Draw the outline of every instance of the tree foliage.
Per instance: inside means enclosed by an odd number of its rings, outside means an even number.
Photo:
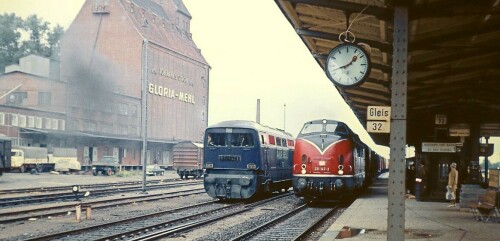
[[[34,54],[45,57],[57,59],[59,48],[60,39],[64,33],[64,29],[60,25],[50,28],[49,23],[36,15],[31,15],[24,19],[15,15],[14,13],[9,14],[5,13],[0,16],[0,73],[4,72],[6,66],[14,64],[18,64],[19,59],[30,54]]]

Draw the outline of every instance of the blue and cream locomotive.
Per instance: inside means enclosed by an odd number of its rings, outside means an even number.
[[[294,141],[292,135],[282,130],[272,128],[250,121],[226,121],[208,127],[205,132],[204,143],[204,166],[205,170],[204,181],[205,190],[209,196],[222,199],[249,199],[265,193],[291,188],[292,168]]]

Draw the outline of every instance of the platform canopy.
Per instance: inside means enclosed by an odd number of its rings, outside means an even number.
[[[274,0],[318,63],[324,70],[326,58],[330,50],[340,43],[339,35],[347,29],[355,35],[355,43],[362,43],[371,53],[372,69],[368,80],[358,87],[347,89],[337,87],[339,92],[363,125],[366,125],[367,106],[391,106],[391,85],[392,67],[394,7],[399,2],[408,3],[409,33],[407,64],[408,68],[407,125],[408,144],[419,142],[427,136],[435,135],[435,119],[437,114],[446,116],[449,123],[465,123],[478,126],[482,123],[500,123],[500,0],[422,0],[404,1],[382,0]],[[376,144],[389,145],[389,134],[371,134]]]

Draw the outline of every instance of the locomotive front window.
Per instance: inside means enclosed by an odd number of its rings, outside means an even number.
[[[224,133],[210,133],[208,134],[207,135],[207,145],[210,146],[215,146],[222,147],[226,146],[227,141],[226,140],[226,134]]]
[[[232,133],[231,136],[231,146],[236,147],[253,147],[254,145],[252,135],[249,133]]]
[[[303,128],[301,132],[301,134],[319,133],[321,133],[323,130],[323,124],[321,123],[306,123]]]
[[[337,133],[337,132],[340,127],[337,123],[328,123],[325,128],[326,130],[326,132]]]

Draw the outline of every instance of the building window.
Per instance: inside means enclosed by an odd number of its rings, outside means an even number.
[[[137,107],[136,105],[132,105],[130,106],[131,110],[130,113],[131,111],[131,116],[136,117],[137,115]]]
[[[100,131],[104,133],[107,133],[114,134],[113,125],[108,123],[103,123],[100,125],[101,129]]]
[[[5,125],[5,113],[0,112],[0,125]]]
[[[130,133],[133,135],[138,136],[139,135],[138,130],[139,129],[135,127],[131,127],[130,129]]]
[[[42,127],[42,118],[40,117],[35,117],[35,127],[41,129]]]
[[[30,128],[34,128],[35,126],[35,117],[33,116],[28,116],[28,127]]]
[[[14,126],[18,126],[19,124],[18,115],[16,114],[11,114],[11,125]]]
[[[25,102],[27,98],[27,92],[14,92],[10,94],[8,99],[7,100],[7,104],[12,105],[24,105]]]
[[[59,130],[60,129],[61,130],[65,130],[65,120],[59,120],[60,126]]]
[[[26,116],[24,115],[19,115],[19,127],[26,127]]]
[[[119,114],[124,115],[128,115],[128,105],[123,103],[119,103],[118,105],[119,109],[118,107],[119,111]]]
[[[95,132],[96,130],[96,123],[92,122],[88,122],[84,123],[86,124],[86,130],[91,132]]]
[[[51,119],[49,118],[44,118],[44,125],[45,123],[44,128],[47,129],[51,129]]]
[[[56,119],[51,119],[52,123],[52,128],[53,130],[57,130],[58,128],[58,120]]]
[[[118,128],[119,129],[118,132],[120,135],[128,135],[128,127],[124,125],[119,125]]]
[[[38,105],[43,106],[51,105],[51,92],[38,92]]]

